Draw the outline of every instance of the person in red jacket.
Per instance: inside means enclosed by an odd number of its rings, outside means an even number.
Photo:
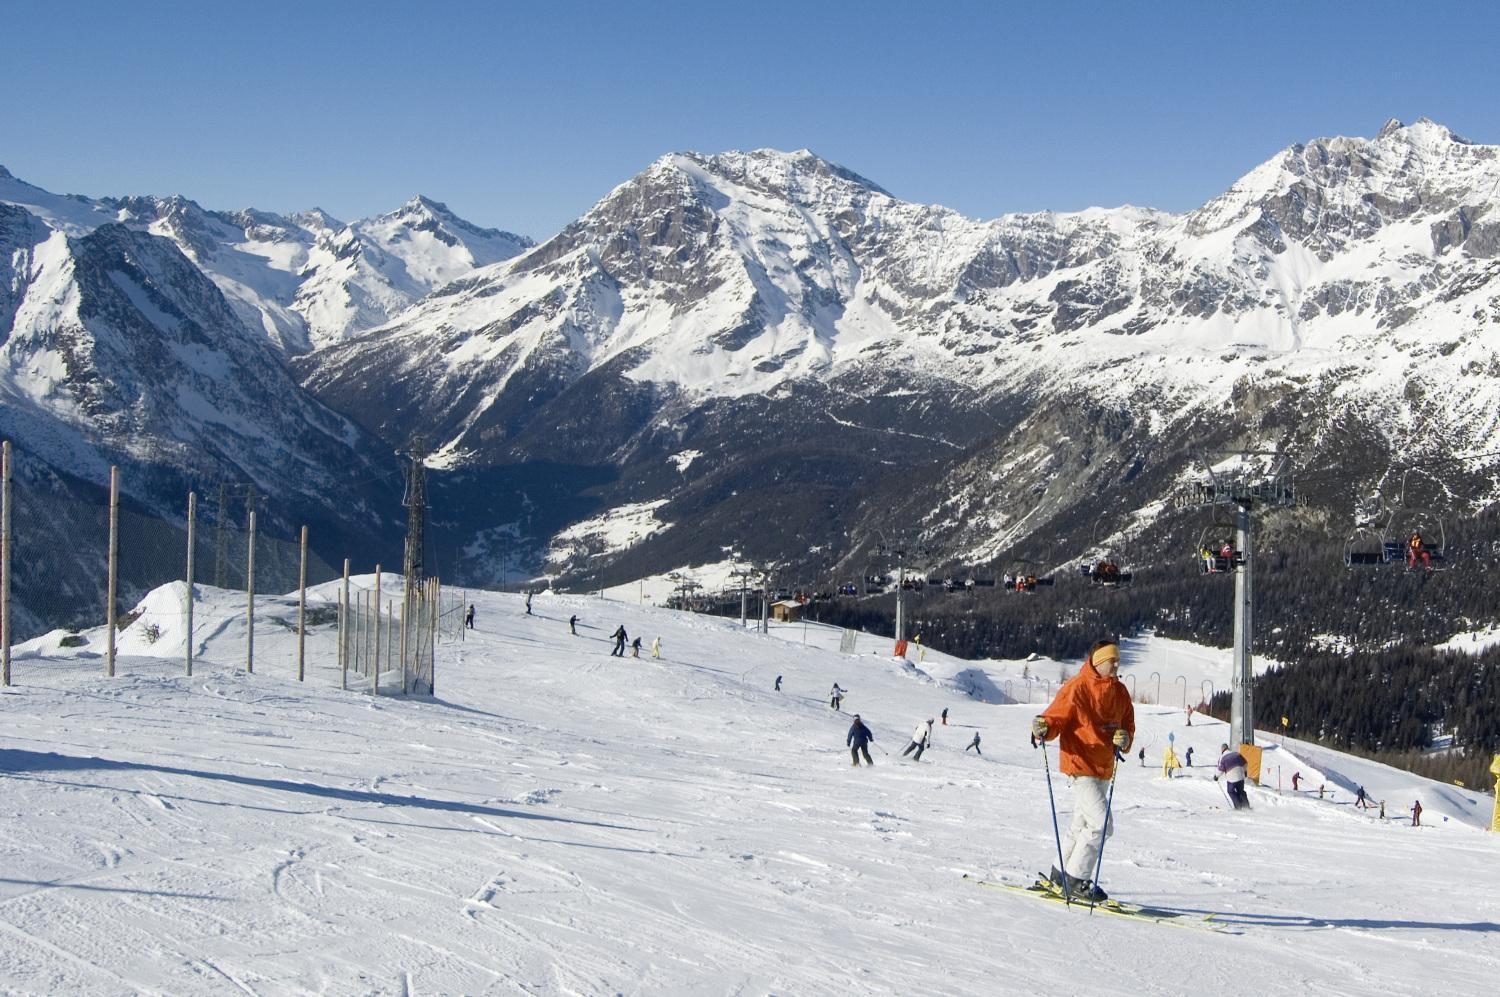
[[[1079,673],[1061,687],[1053,703],[1033,721],[1033,733],[1044,740],[1059,739],[1060,767],[1073,785],[1074,813],[1062,850],[1063,870],[1053,870],[1052,880],[1060,886],[1064,875],[1070,895],[1096,903],[1108,897],[1091,879],[1106,835],[1111,832],[1107,818],[1107,796],[1115,768],[1117,751],[1129,751],[1136,728],[1129,689],[1117,678],[1120,650],[1113,639],[1096,642]]]

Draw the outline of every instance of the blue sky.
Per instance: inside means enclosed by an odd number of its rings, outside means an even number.
[[[421,191],[476,222],[545,238],[656,157],[668,151],[805,147],[860,173],[905,199],[946,204],[971,216],[1131,203],[1178,211],[1200,204],[1285,145],[1327,134],[1373,135],[1387,117],[1431,117],[1476,141],[1500,144],[1500,63],[1481,49],[1500,29],[1500,5],[1344,3],[850,3],[408,3],[28,3],[0,0],[0,165],[49,190],[92,194],[183,193],[210,207],[292,210],[318,205],[347,220],[391,209]]]

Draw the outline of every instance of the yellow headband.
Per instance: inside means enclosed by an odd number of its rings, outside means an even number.
[[[1119,655],[1117,646],[1113,644],[1109,644],[1094,651],[1091,660],[1096,665],[1112,660],[1119,661]]]

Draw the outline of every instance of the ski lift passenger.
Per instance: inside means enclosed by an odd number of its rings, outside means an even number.
[[[1426,570],[1431,570],[1431,554],[1425,547],[1424,542],[1419,532],[1413,532],[1408,541],[1407,564],[1408,570],[1415,568],[1419,558]]]

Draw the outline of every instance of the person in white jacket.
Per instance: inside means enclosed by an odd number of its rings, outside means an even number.
[[[925,722],[919,722],[914,729],[911,742],[902,753],[903,758],[915,750],[914,761],[920,761],[923,751],[930,747],[931,736],[934,723],[934,719],[929,719]]]

